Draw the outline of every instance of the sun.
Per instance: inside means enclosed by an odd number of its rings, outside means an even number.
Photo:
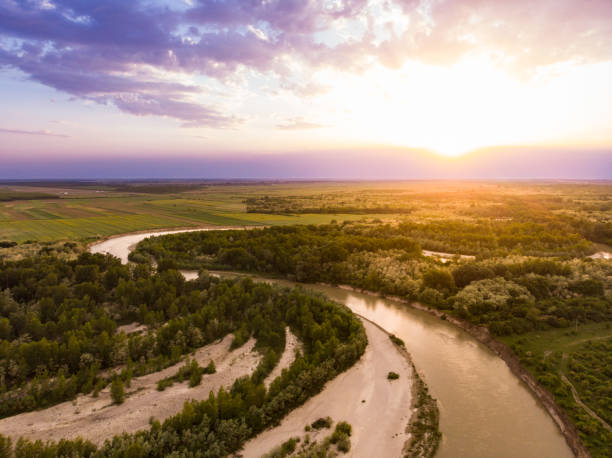
[[[479,144],[475,141],[471,141],[467,138],[462,139],[443,137],[439,139],[433,139],[426,144],[422,145],[423,148],[428,150],[441,156],[452,158],[462,156],[479,148],[486,146],[486,145]]]

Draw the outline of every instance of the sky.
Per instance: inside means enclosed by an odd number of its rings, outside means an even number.
[[[0,0],[0,179],[93,177],[252,178],[612,178],[612,0],[225,0]]]

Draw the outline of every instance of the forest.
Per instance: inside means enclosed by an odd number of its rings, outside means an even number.
[[[589,249],[589,242],[612,244],[612,222],[608,216],[612,207],[610,200],[610,185],[606,183],[569,184],[538,182],[517,184],[509,182],[447,183],[399,183],[375,184],[370,185],[356,184],[340,189],[328,188],[309,191],[303,189],[281,194],[264,192],[245,198],[246,212],[254,213],[287,215],[320,214],[346,214],[379,215],[382,219],[410,223],[410,235],[426,249],[474,254],[483,254],[497,250],[511,249],[516,246],[513,236],[548,240],[549,244],[556,243],[545,232],[550,231],[552,238],[572,237],[573,242],[567,244],[568,253],[577,255]],[[527,246],[521,254],[546,255],[545,246]],[[463,240],[446,240],[440,236],[445,231]]]
[[[237,379],[229,390],[221,389],[204,400],[187,403],[180,413],[162,422],[154,421],[149,430],[113,438],[99,447],[81,439],[45,443],[23,439],[12,441],[0,435],[0,456],[168,456],[173,453],[182,456],[224,456],[239,449],[246,440],[279,420],[290,411],[321,390],[326,382],[355,363],[364,351],[367,341],[361,322],[346,308],[298,289],[281,289],[248,280],[222,280],[203,274],[193,281],[186,281],[178,271],[161,264],[155,273],[146,265],[124,266],[116,257],[84,253],[72,262],[47,256],[0,263],[0,416],[5,417],[71,399],[79,393],[93,393],[110,383],[120,386],[134,377],[169,366],[193,350],[230,333],[235,336],[232,346],[239,347],[252,336],[257,340],[256,348],[263,356],[253,375]],[[303,354],[266,389],[262,381],[274,367],[284,348],[284,327],[288,325],[304,344]],[[148,331],[143,334],[116,333],[118,325],[132,322],[146,324]]]
[[[344,223],[316,226],[273,227],[248,231],[198,232],[148,238],[140,243],[129,259],[135,262],[148,263],[152,260],[179,268],[233,270],[261,273],[304,282],[320,282],[346,285],[422,303],[473,324],[485,326],[496,336],[503,338],[553,330],[569,330],[575,327],[612,321],[612,266],[609,261],[586,258],[556,257],[538,257],[515,254],[503,257],[479,256],[472,260],[456,257],[445,263],[434,257],[423,256],[419,244],[409,237],[405,225]],[[608,389],[612,375],[596,355],[574,355],[569,361],[569,375],[593,406],[600,412],[609,408],[612,397]],[[602,443],[610,443],[611,433],[592,424],[568,393],[569,388],[560,390],[546,382],[552,377],[559,378],[552,366],[544,370],[530,359],[530,353],[513,347],[526,365],[556,397],[574,421],[585,443],[594,451],[602,451]],[[551,249],[558,249],[558,245],[551,243]]]

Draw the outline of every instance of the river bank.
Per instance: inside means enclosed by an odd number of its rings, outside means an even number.
[[[553,395],[541,386],[529,371],[522,366],[519,359],[507,345],[494,338],[485,327],[477,326],[456,317],[450,316],[441,311],[416,302],[412,302],[396,296],[387,296],[387,298],[433,315],[450,323],[460,328],[489,349],[504,361],[513,374],[517,376],[529,389],[533,395],[537,398],[555,422],[575,456],[579,458],[589,458],[590,454],[583,445],[578,433],[571,420],[554,399]],[[359,289],[346,285],[340,285],[339,288],[358,292],[376,297],[381,297],[378,293]],[[322,284],[326,286],[332,285]]]

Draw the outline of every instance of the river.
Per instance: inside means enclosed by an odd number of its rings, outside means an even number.
[[[301,285],[308,289],[322,293],[331,299],[346,305],[354,311],[403,339],[419,372],[429,387],[432,395],[438,400],[440,411],[440,429],[444,435],[437,457],[565,458],[573,456],[562,435],[549,415],[520,380],[514,376],[503,361],[465,332],[450,323],[395,301],[331,286],[317,285]],[[152,234],[131,235],[92,245],[91,252],[108,252],[125,260],[130,246]],[[278,284],[290,286],[297,283],[280,280],[265,280]]]

